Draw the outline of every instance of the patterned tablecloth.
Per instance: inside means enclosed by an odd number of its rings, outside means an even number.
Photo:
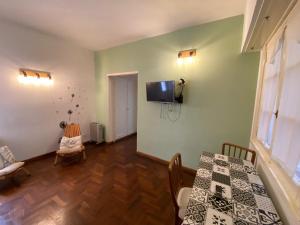
[[[239,225],[252,225],[257,224],[262,225],[269,224],[267,225],[283,224],[280,219],[269,196],[266,191],[263,184],[251,162],[218,154],[205,152],[201,155],[199,167],[194,183],[192,193],[189,198],[187,210],[182,225],[228,225],[232,224]]]

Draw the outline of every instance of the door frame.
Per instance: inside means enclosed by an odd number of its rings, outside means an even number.
[[[107,111],[108,115],[107,134],[107,142],[112,142],[116,141],[115,128],[115,118],[114,114],[115,110],[114,101],[114,88],[112,80],[114,77],[131,76],[136,76],[137,78],[137,91],[138,89],[138,78],[139,72],[137,71],[131,71],[129,72],[114,73],[108,74],[106,75],[107,79],[108,89],[108,107]],[[138,92],[137,94],[137,99],[138,97]],[[138,106],[138,101],[137,103],[137,108]]]

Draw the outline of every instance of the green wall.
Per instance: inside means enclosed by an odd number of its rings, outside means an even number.
[[[138,151],[153,155],[168,161],[176,152],[182,153],[184,165],[193,168],[197,167],[199,156],[203,150],[214,152],[220,152],[223,141],[228,141],[248,147],[254,103],[259,60],[259,53],[240,54],[242,35],[243,17],[239,16],[230,18],[180,30],[167,34],[97,52],[95,56],[97,88],[97,112],[98,120],[106,125],[108,121],[108,86],[106,74],[111,73],[134,71],[139,71],[138,88]],[[145,87],[147,81],[168,80],[178,80],[181,76],[187,81],[180,119],[176,122],[172,122],[167,119],[160,119],[161,104],[147,102]],[[197,48],[197,56],[192,64],[178,66],[177,61],[178,50]]]

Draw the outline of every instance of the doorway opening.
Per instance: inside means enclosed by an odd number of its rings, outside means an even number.
[[[108,76],[109,98],[108,97],[109,106],[109,113],[108,111],[109,118],[108,137],[109,141],[115,141],[136,133],[137,131],[137,110],[138,88],[138,72],[127,72],[129,73],[110,74],[106,75]]]

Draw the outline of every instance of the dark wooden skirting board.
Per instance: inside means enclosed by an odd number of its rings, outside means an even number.
[[[169,162],[166,160],[164,160],[154,156],[141,152],[137,151],[136,154],[141,157],[146,158],[150,160],[154,161],[163,165],[168,166]],[[182,168],[184,172],[193,176],[196,176],[196,170],[186,167],[183,166]]]
[[[135,133],[133,133],[121,138],[114,141],[106,142],[107,144],[111,144],[116,143],[122,141],[124,141],[131,138],[132,137],[136,136],[137,135],[136,131]]]
[[[53,152],[50,152],[37,156],[24,160],[21,161],[24,161],[25,163],[29,163],[31,162],[40,160],[45,159],[51,157],[53,157],[54,158],[56,154],[56,151],[51,151]],[[93,144],[89,141],[82,143],[86,146]]]
[[[163,165],[168,166],[169,162],[166,160],[164,160],[154,156],[141,152],[137,151],[136,154],[141,157],[146,158],[153,161]],[[48,153],[31,158],[24,160],[22,160],[26,163],[28,163],[44,159],[51,157],[55,158],[56,151],[53,151]],[[122,138],[117,140],[114,142],[104,142],[100,144],[108,144],[108,145],[119,142],[125,141],[132,138],[132,137],[136,136],[136,133],[134,133]],[[196,174],[196,170],[186,167],[183,166],[182,168],[184,172],[193,176],[197,175]],[[94,144],[89,141],[87,142],[85,142],[84,145],[89,145]]]
[[[55,158],[53,157],[55,157],[56,151],[51,151],[53,152],[46,153],[42,155],[36,156],[25,160],[21,160],[24,161],[25,163],[29,163],[31,162],[40,160],[45,159],[51,157]]]
[[[54,157],[56,152],[57,151],[54,151],[50,152],[37,156],[24,160],[21,161],[25,161],[23,162],[28,163],[30,162],[39,160],[51,157]],[[134,134],[131,134],[115,141],[116,142],[103,142],[99,144],[96,145],[105,144],[112,144],[118,142],[124,141],[133,137],[137,135],[137,133],[132,133]],[[93,144],[95,142],[88,141],[83,143],[85,146]]]

